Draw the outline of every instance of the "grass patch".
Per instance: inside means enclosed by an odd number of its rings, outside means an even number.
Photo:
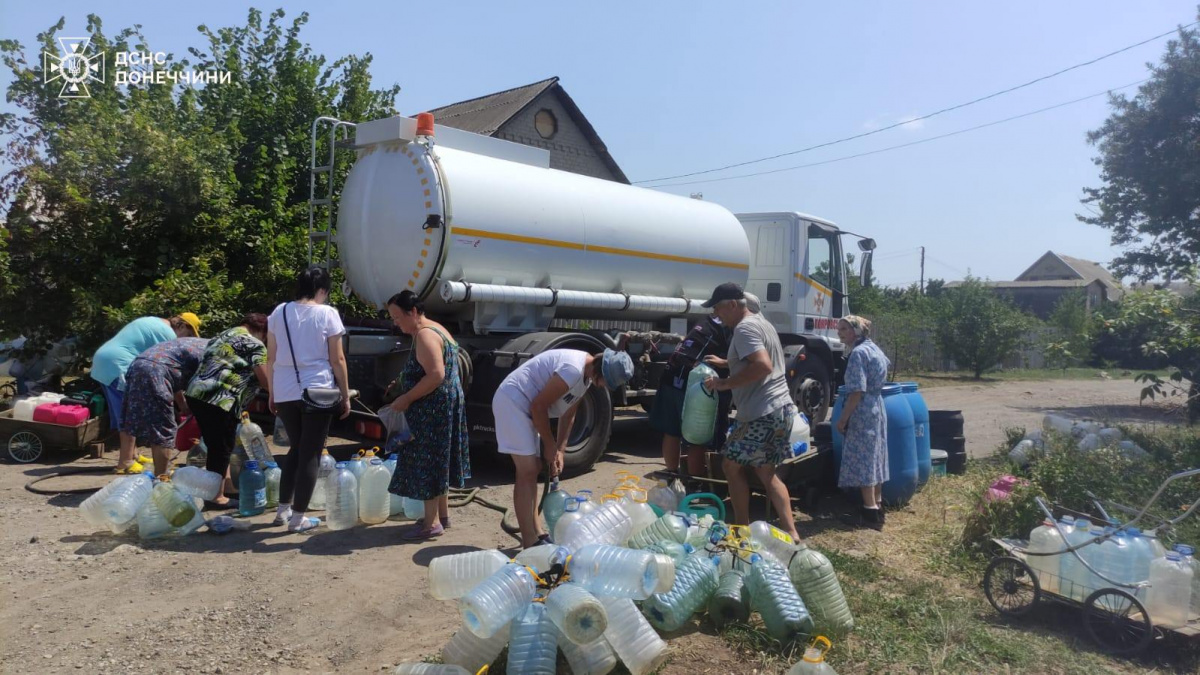
[[[962,371],[923,373],[896,373],[894,380],[899,381],[915,381],[925,388],[942,386],[966,384],[995,383],[1010,381],[1090,380],[1100,380],[1102,371],[1112,379],[1131,380],[1142,371],[1116,370],[1106,370],[1098,368],[1068,368],[1064,369],[1018,369],[1004,370],[987,373],[980,379],[975,379],[971,373]],[[1166,371],[1155,371],[1161,376],[1166,377]]]

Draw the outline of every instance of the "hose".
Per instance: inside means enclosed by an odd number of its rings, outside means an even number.
[[[64,489],[51,489],[34,487],[39,483],[52,479],[75,475],[88,474],[112,474],[115,466],[105,467],[87,467],[67,468],[32,479],[25,484],[25,489],[32,493],[42,495],[79,494],[88,494],[98,491],[101,487],[95,487]]]

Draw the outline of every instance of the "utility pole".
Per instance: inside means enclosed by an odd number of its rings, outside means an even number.
[[[925,269],[925,247],[920,245],[920,282],[919,286],[921,295],[924,295],[925,291],[924,287]]]

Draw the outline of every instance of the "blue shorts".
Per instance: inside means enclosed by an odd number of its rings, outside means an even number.
[[[116,380],[113,384],[103,385],[103,393],[106,401],[110,427],[110,431],[121,431],[121,422],[123,407],[124,393],[116,388]]]

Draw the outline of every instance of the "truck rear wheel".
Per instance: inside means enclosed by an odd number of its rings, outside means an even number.
[[[604,454],[611,436],[613,412],[611,400],[607,391],[601,387],[590,386],[577,411],[565,454],[563,474],[567,476],[577,475],[588,471]],[[557,433],[557,422],[555,421],[555,430]]]
[[[831,374],[828,366],[820,356],[808,354],[806,359],[798,363],[795,376],[789,380],[792,398],[799,411],[805,414],[813,427],[826,419],[831,403]]]

